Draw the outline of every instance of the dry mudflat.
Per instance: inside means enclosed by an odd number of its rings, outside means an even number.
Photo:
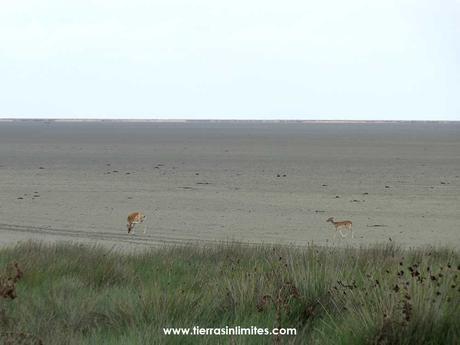
[[[0,123],[0,244],[4,245],[30,239],[48,241],[76,241],[128,248],[143,248],[156,245],[188,242],[239,241],[251,243],[266,243],[336,245],[358,246],[391,241],[407,246],[444,245],[460,248],[460,123],[338,123],[316,124],[309,123],[211,122],[163,123],[153,122],[67,122],[15,121]],[[353,220],[355,238],[333,239],[334,231],[331,224],[324,221],[329,217]],[[141,225],[132,236],[127,234],[126,219],[128,213],[139,210],[146,214],[147,234]]]

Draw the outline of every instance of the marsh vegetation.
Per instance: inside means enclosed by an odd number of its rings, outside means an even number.
[[[162,248],[139,253],[121,253],[102,247],[73,244],[41,244],[31,242],[0,250],[0,290],[14,281],[14,293],[0,295],[0,342],[6,344],[287,344],[457,344],[460,340],[460,253],[447,249],[401,249],[394,244],[357,248],[266,246],[251,246],[234,243],[204,246],[188,245]],[[265,328],[284,327],[297,329],[297,336],[164,336],[162,327],[197,327],[254,326]]]

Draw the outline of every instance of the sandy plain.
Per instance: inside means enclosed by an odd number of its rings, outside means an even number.
[[[76,122],[15,121],[0,123],[0,244],[4,245],[31,239],[47,241],[74,241],[126,248],[138,248],[187,242],[240,241],[250,243],[345,245],[357,246],[390,241],[406,246],[444,245],[459,248],[460,242],[460,123],[343,123],[173,122]],[[332,217],[353,220],[355,238],[333,239],[334,229],[325,219]],[[146,214],[147,234],[142,234],[143,226],[128,236],[126,226],[127,213],[140,210]]]

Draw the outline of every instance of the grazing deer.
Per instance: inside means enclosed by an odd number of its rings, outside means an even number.
[[[140,212],[134,212],[129,215],[127,219],[128,223],[127,226],[128,230],[128,234],[133,230],[135,225],[143,222],[145,218],[145,215]],[[146,232],[146,225],[144,228],[144,235]]]
[[[341,232],[340,233],[343,239],[346,236],[342,233],[341,228],[344,228],[351,231],[352,239],[353,237],[353,235],[352,222],[348,220],[342,221],[334,221],[334,217],[329,217],[326,222],[330,222],[335,226],[336,230],[334,236],[335,239],[337,232]]]

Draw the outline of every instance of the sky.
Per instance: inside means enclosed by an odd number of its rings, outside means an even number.
[[[107,118],[190,119],[284,119],[407,120],[460,120],[460,0],[282,0],[234,0],[230,1],[208,0],[78,0],[0,0],[0,118]]]

